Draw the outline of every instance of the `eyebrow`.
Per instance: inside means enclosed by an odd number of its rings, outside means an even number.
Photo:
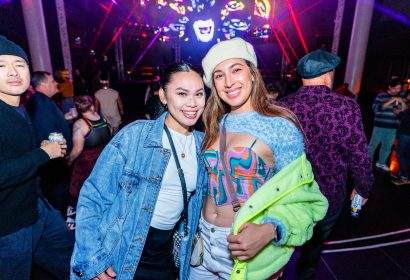
[[[182,87],[178,87],[178,88],[175,89],[177,90],[181,90],[187,92],[188,92],[190,91]],[[196,92],[203,91],[205,90],[203,88],[199,88],[201,89],[196,90]]]
[[[230,69],[235,68],[233,67],[240,65],[238,66],[243,66],[245,65],[239,62],[238,62],[236,63],[235,63],[229,66],[228,68]],[[216,70],[212,73],[215,74],[217,72],[224,72],[221,70]]]

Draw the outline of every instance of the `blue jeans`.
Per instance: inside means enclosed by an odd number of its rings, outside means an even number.
[[[400,176],[409,179],[409,174],[410,154],[410,135],[399,134],[398,137],[397,158],[398,156],[400,171]]]
[[[14,233],[0,237],[0,279],[15,279],[24,280],[30,278],[30,274],[32,262],[35,263],[58,279],[69,279],[70,262],[74,241],[74,234],[66,229],[64,221],[60,213],[56,210],[43,198],[38,199],[39,218],[36,223],[31,226],[25,227]]]
[[[391,152],[391,149],[395,139],[396,135],[396,129],[392,129],[379,127],[374,127],[373,130],[372,136],[370,141],[368,149],[368,153],[372,160],[373,160],[374,153],[377,147],[381,144],[381,146],[377,163],[382,164],[387,164],[387,161],[389,156]]]

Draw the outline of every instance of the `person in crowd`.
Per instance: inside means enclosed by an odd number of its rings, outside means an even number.
[[[272,84],[269,84],[266,86],[268,94],[268,98],[271,103],[275,102],[278,98],[280,94],[280,90]]]
[[[82,77],[80,72],[78,69],[74,69],[73,72],[73,84],[74,96],[89,95],[87,84],[86,80]]]
[[[94,95],[95,99],[95,110],[103,115],[108,121],[111,127],[111,132],[114,136],[119,130],[121,122],[121,118],[124,114],[124,109],[123,103],[120,97],[119,92],[109,87],[109,80],[102,80],[101,83],[103,87],[97,91],[96,91]]]
[[[99,115],[94,109],[93,100],[91,96],[84,95],[74,97],[74,105],[80,116],[80,118],[74,122],[73,129],[73,148],[66,161],[70,167],[74,162],[71,176],[69,190],[69,198],[68,203],[66,225],[69,230],[75,230],[75,219],[77,202],[80,190],[84,182],[90,174],[98,157],[107,143],[110,141],[111,137],[110,129],[106,119]]]
[[[65,113],[69,112],[72,107],[74,106],[73,102],[74,92],[74,87],[69,70],[65,69],[60,72],[61,83],[58,84],[58,88],[61,93],[62,101],[62,109],[64,113]]]
[[[354,98],[355,98],[355,96],[349,89],[349,83],[345,83],[347,82],[343,83],[343,85],[335,89],[334,92],[342,95],[347,97]]]
[[[381,145],[377,162],[375,163],[376,167],[386,172],[390,172],[390,168],[387,163],[396,135],[397,128],[400,122],[395,113],[393,108],[397,107],[404,110],[407,106],[405,100],[405,95],[401,93],[402,87],[402,83],[401,79],[397,77],[394,77],[389,80],[387,90],[377,95],[372,107],[375,115],[374,120],[374,127],[368,149],[368,153],[372,160],[378,146]]]
[[[394,108],[394,113],[399,117],[400,123],[397,132],[398,143],[397,150],[397,155],[399,162],[399,169],[400,169],[398,178],[393,180],[393,184],[398,185],[409,185],[410,183],[409,171],[410,165],[410,109],[407,105],[407,109],[402,109],[398,107]],[[409,105],[410,103],[410,92],[407,92],[407,96],[406,98]]]
[[[364,196],[363,204],[365,204],[374,180],[371,167],[371,161],[367,153],[367,145],[360,109],[354,99],[337,94],[331,91],[333,80],[333,70],[340,62],[340,58],[336,55],[323,50],[317,50],[306,55],[297,63],[297,70],[302,78],[303,86],[295,93],[280,100],[281,104],[285,105],[296,114],[305,133],[307,145],[306,150],[308,160],[312,163],[313,172],[320,189],[329,201],[329,209],[325,218],[315,226],[313,238],[303,245],[297,264],[298,279],[313,279],[320,256],[323,243],[330,234],[336,223],[342,210],[347,192],[347,175],[349,171],[353,178],[355,187],[350,195],[350,200],[357,194]]]
[[[21,95],[28,89],[30,81],[30,75],[27,55],[21,47],[4,37],[0,35],[0,194],[0,265],[1,279],[17,279],[26,280],[30,279],[31,266],[33,262],[59,279],[69,279],[69,262],[75,237],[65,229],[64,221],[59,212],[52,208],[46,199],[38,195],[36,175],[39,167],[51,159],[64,157],[67,147],[65,141],[59,142],[44,141],[38,146],[36,142],[35,128],[30,120],[29,116],[20,102]]]
[[[146,110],[146,114],[145,115],[147,119],[155,120],[156,119],[165,111],[165,107],[162,104],[159,98],[159,94],[160,84],[157,82],[152,82],[149,87],[150,89],[149,97],[145,105]]]
[[[210,179],[207,196],[205,200],[200,223],[200,234],[204,244],[203,261],[201,265],[191,268],[189,279],[256,279],[277,278],[288,261],[295,247],[301,245],[311,237],[314,224],[324,217],[327,209],[327,202],[314,181],[310,166],[304,154],[304,142],[295,117],[290,111],[269,102],[265,85],[257,68],[257,59],[252,45],[240,38],[219,42],[211,48],[202,61],[205,84],[212,90],[204,112],[205,135],[203,146],[204,156]]]
[[[47,140],[50,133],[57,132],[61,133],[67,142],[67,153],[70,154],[72,147],[72,137],[68,122],[66,121],[62,112],[53,101],[52,98],[58,91],[56,82],[50,73],[43,71],[35,71],[31,77],[31,84],[35,92],[28,101],[27,106],[27,110],[32,118],[38,133],[38,137],[37,142],[39,143],[44,140]],[[62,158],[57,158],[42,166],[40,170],[40,183],[45,196],[55,208],[59,210],[64,217],[67,207],[68,190],[69,186],[70,170],[66,167]]]
[[[180,63],[168,67],[165,72],[161,81],[160,95],[161,101],[169,110],[156,120],[139,120],[123,128],[111,141],[102,152],[91,174],[82,187],[77,207],[76,226],[76,241],[71,263],[72,267],[72,279],[167,279],[174,280],[178,277],[174,268],[172,236],[175,231],[184,235],[179,248],[179,279],[187,279],[191,246],[197,227],[208,179],[201,155],[202,133],[191,129],[202,113],[205,105],[205,90],[200,74],[190,64]]]

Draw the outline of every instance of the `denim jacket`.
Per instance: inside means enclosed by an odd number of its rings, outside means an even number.
[[[166,112],[160,118],[154,121],[136,121],[124,128],[114,137],[101,154],[91,174],[82,187],[77,207],[76,224],[76,241],[71,262],[71,279],[90,279],[96,276],[111,266],[117,275],[116,279],[120,280],[133,278],[139,262],[150,225],[164,173],[171,156],[171,151],[162,147],[162,136]],[[179,279],[188,279],[191,244],[196,231],[204,197],[206,193],[208,179],[200,150],[202,141],[202,133],[194,131],[197,154],[198,170],[196,192],[190,197],[188,212],[188,235],[182,240],[180,250],[180,266]],[[177,230],[182,230],[183,226],[179,226]]]

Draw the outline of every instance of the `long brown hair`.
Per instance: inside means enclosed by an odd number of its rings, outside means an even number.
[[[283,107],[270,103],[267,96],[267,91],[263,80],[259,71],[254,64],[246,60],[245,61],[250,70],[251,74],[254,78],[251,94],[251,105],[254,110],[262,115],[269,116],[276,116],[285,118],[293,122],[300,131],[301,129],[300,125],[295,115],[289,110]],[[229,113],[231,110],[230,106],[219,97],[213,83],[212,89],[202,116],[205,128],[205,133],[202,150],[204,150],[210,147],[216,140],[219,134],[219,123],[224,114]]]

